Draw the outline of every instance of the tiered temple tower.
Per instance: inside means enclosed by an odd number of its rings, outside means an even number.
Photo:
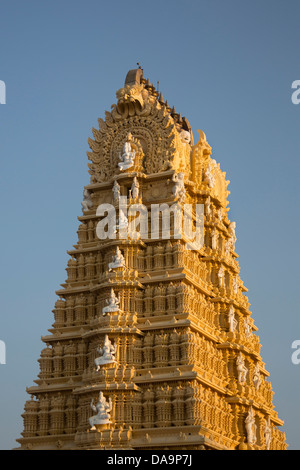
[[[46,344],[40,355],[40,373],[35,385],[27,389],[32,398],[25,405],[23,434],[18,441],[22,449],[144,449],[286,449],[285,434],[277,428],[284,423],[279,419],[272,403],[273,394],[268,372],[260,355],[260,345],[242,279],[235,249],[235,223],[228,219],[228,182],[218,163],[211,157],[211,148],[201,130],[196,144],[188,121],[168,105],[139,69],[128,71],[124,87],[117,92],[117,103],[93,131],[94,140],[89,139],[90,183],[85,187],[77,243],[68,253],[67,280],[57,292],[58,298],[54,310],[54,322],[48,334],[41,339]],[[204,208],[203,244],[192,250],[185,232],[179,235],[176,229],[179,213],[187,204]],[[153,213],[160,215],[162,224],[170,215],[170,233],[150,229],[154,223]],[[190,220],[194,229],[199,219],[193,207]],[[140,216],[140,224],[134,228],[136,218]]]

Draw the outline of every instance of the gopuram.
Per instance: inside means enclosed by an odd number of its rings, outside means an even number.
[[[272,387],[260,351],[261,346],[240,272],[236,245],[236,224],[228,218],[228,180],[213,156],[204,131],[198,130],[199,137],[196,143],[188,120],[175,111],[144,75],[141,67],[128,72],[124,86],[116,94],[117,102],[93,130],[88,152],[90,181],[84,188],[77,243],[68,253],[67,278],[58,291],[54,311],[54,323],[42,340],[45,346],[39,358],[40,372],[34,385],[26,389],[31,398],[25,403],[23,436],[18,439],[19,449],[44,450],[99,450],[103,449],[146,450],[286,450],[286,435],[279,429],[283,424],[274,408]]]

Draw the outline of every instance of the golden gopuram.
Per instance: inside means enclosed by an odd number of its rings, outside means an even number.
[[[106,449],[143,450],[286,450],[286,435],[278,428],[283,425],[272,404],[273,394],[268,372],[260,354],[260,342],[251,313],[235,250],[236,224],[228,219],[228,180],[213,156],[204,131],[198,130],[199,137],[195,143],[189,121],[174,110],[144,75],[141,67],[127,72],[124,87],[116,92],[117,101],[99,122],[99,128],[92,130],[88,151],[90,182],[84,188],[77,243],[68,253],[67,278],[58,291],[54,311],[54,323],[42,340],[45,345],[39,358],[40,372],[34,385],[26,389],[30,397],[23,412],[24,426],[18,449],[47,450],[96,450]],[[190,235],[201,233],[197,244]]]

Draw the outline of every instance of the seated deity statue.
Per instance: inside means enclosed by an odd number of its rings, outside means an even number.
[[[108,305],[102,309],[103,316],[104,315],[106,315],[106,313],[114,312],[118,312],[120,310],[119,305],[120,301],[119,300],[116,296],[113,289],[111,289],[111,294],[109,299],[107,300],[106,301]]]
[[[116,253],[113,257],[113,259],[111,263],[109,263],[108,268],[109,266],[109,271],[113,270],[113,269],[121,267],[125,267],[125,259],[119,247],[117,247],[116,252]]]
[[[97,352],[101,355],[94,360],[96,367],[98,368],[95,370],[99,371],[100,370],[100,366],[105,364],[114,363],[115,361],[115,356],[117,348],[117,346],[112,344],[108,337],[108,335],[105,335],[104,344],[102,348],[97,348]]]
[[[107,424],[111,423],[110,418],[110,412],[112,409],[112,401],[110,397],[108,403],[104,396],[102,391],[100,391],[99,395],[98,402],[95,406],[94,401],[95,400],[92,400],[90,405],[92,409],[95,413],[98,413],[96,415],[89,418],[89,423],[91,427],[91,430],[96,430],[95,424],[96,425],[100,425]]]
[[[135,150],[132,150],[130,142],[125,142],[122,155],[119,152],[119,158],[120,162],[118,164],[119,168],[123,171],[133,166],[134,165],[135,155]]]

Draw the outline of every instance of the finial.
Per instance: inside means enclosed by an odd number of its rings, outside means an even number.
[[[160,92],[158,100],[160,104],[164,104],[164,100],[162,92]]]
[[[167,100],[166,99],[165,105],[167,109],[168,113],[169,111],[170,113],[171,109],[169,105]]]
[[[142,69],[142,68],[139,62],[137,62],[138,68],[141,69]]]

